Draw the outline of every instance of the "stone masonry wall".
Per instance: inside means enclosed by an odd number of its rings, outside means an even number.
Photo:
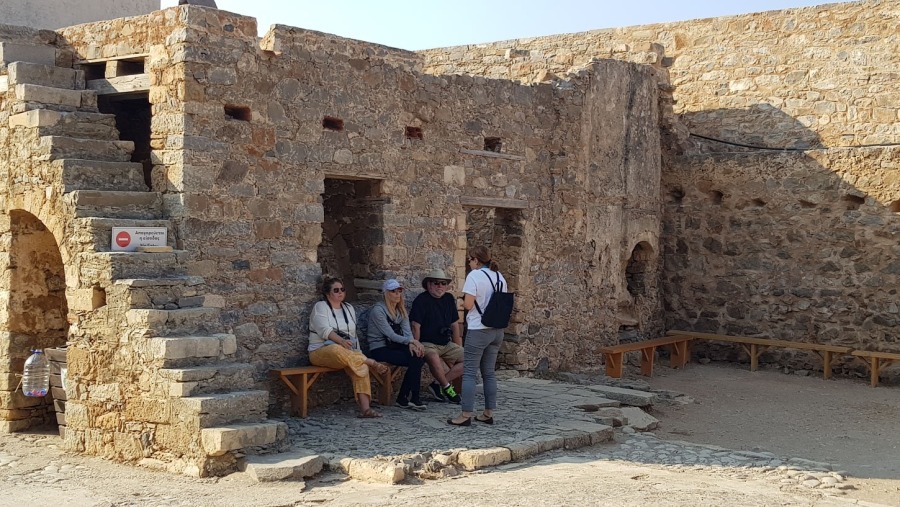
[[[703,155],[685,159],[679,171],[667,172],[664,179],[667,195],[664,243],[667,257],[662,286],[666,297],[667,327],[742,335],[764,335],[779,339],[820,342],[863,349],[898,350],[898,286],[900,271],[898,239],[900,235],[900,149],[893,147],[880,148],[823,150],[772,155],[759,153]],[[817,358],[800,354],[788,364],[800,368],[818,364]]]
[[[852,146],[900,142],[900,97],[893,83],[898,79],[900,4],[895,0],[870,0],[707,19],[600,30],[422,51],[426,72],[439,74],[464,73],[529,82],[563,74],[595,58],[612,58],[657,65],[668,70],[675,100],[674,111],[693,133],[737,143],[781,147]]]
[[[318,258],[334,248],[320,249],[323,238],[325,180],[363,180],[378,188],[383,240],[363,287],[394,275],[414,289],[427,271],[443,267],[454,274],[457,292],[463,280],[467,229],[464,203],[482,199],[523,204],[503,254],[519,258],[497,258],[520,292],[516,322],[510,331],[522,344],[521,368],[531,368],[540,357],[549,357],[555,368],[597,361],[593,349],[616,338],[619,307],[633,305],[624,287],[624,265],[637,238],[648,240],[658,250],[659,204],[655,184],[659,172],[655,82],[646,67],[612,61],[587,69],[562,86],[523,86],[512,82],[459,76],[429,76],[416,73],[421,60],[414,54],[289,27],[277,27],[258,44],[249,26],[252,20],[224,12],[193,8],[180,14],[189,26],[180,35],[169,37],[170,49],[183,56],[186,81],[177,98],[184,100],[184,123],[172,127],[164,149],[166,204],[178,224],[179,246],[193,255],[191,274],[203,276],[212,292],[228,295],[222,323],[237,334],[240,359],[257,365],[262,380],[269,367],[306,362],[307,318],[326,259]],[[485,137],[502,137],[502,153],[482,152]],[[585,145],[604,157],[588,167]],[[422,139],[407,138],[406,127],[422,128]],[[323,124],[326,117],[344,122],[340,130]],[[599,107],[592,97],[621,97]],[[643,216],[638,227],[625,223],[633,216]]]

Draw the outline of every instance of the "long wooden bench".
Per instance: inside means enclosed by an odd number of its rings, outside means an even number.
[[[756,371],[758,367],[758,359],[760,354],[771,347],[788,348],[813,351],[823,359],[823,374],[825,379],[830,378],[832,373],[832,362],[835,354],[848,355],[854,350],[850,347],[824,344],[771,339],[765,338],[733,336],[688,331],[672,330],[666,334],[673,336],[680,336],[688,338],[735,343],[740,344],[750,357],[751,362],[750,371]]]
[[[672,349],[670,359],[672,368],[682,367],[689,362],[690,358],[689,344],[692,338],[684,336],[668,336],[659,338],[637,342],[627,343],[606,347],[599,349],[605,356],[606,368],[606,375],[613,378],[622,378],[624,353],[641,350],[641,374],[645,376],[652,376],[656,349],[662,346],[668,346]]]
[[[853,350],[851,354],[860,359],[867,365],[870,373],[870,382],[872,387],[877,387],[881,369],[888,366],[896,361],[900,361],[900,353],[857,350]]]
[[[277,376],[290,389],[291,405],[291,414],[298,414],[303,418],[308,417],[308,394],[310,389],[323,373],[339,372],[343,374],[344,370],[318,366],[304,366],[300,367],[277,368],[270,370],[272,374]],[[378,385],[378,400],[381,405],[386,406],[391,404],[393,384],[402,372],[402,367],[389,365],[389,371],[381,375],[370,368],[370,376]]]

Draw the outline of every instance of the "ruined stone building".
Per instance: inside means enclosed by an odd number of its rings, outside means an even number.
[[[487,243],[519,298],[502,356],[504,367],[530,371],[542,362],[557,370],[596,367],[598,347],[682,328],[900,351],[897,344],[900,207],[898,1],[875,0],[775,12],[409,52],[286,26],[274,26],[259,40],[254,18],[192,5],[50,31],[0,25],[0,231],[3,271],[0,289],[0,431],[19,431],[52,419],[52,399],[26,399],[15,387],[29,349],[66,346],[65,441],[67,449],[133,462],[152,457],[181,472],[209,476],[233,469],[237,451],[277,445],[286,435],[285,424],[267,418],[280,412],[287,398],[268,376],[269,368],[306,363],[307,316],[323,272],[342,275],[354,303],[363,309],[375,298],[382,279],[396,276],[413,289],[431,268],[447,269],[461,286],[467,247]],[[111,228],[121,226],[164,226],[173,253],[111,252]],[[322,396],[337,398],[346,387],[337,380]],[[809,358],[784,355],[770,359],[796,365]]]

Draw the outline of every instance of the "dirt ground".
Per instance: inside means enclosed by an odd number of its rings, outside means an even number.
[[[766,371],[751,373],[737,365],[691,365],[681,372],[660,368],[650,383],[656,388],[682,392],[696,400],[694,404],[659,406],[653,411],[661,421],[658,437],[739,449],[768,451],[776,454],[832,463],[850,473],[849,483],[855,488],[835,496],[833,491],[804,489],[752,470],[678,469],[656,464],[601,460],[597,457],[616,443],[544,455],[523,463],[515,463],[451,479],[390,486],[347,480],[336,474],[326,474],[304,484],[297,482],[255,484],[242,473],[216,479],[193,479],[126,466],[95,458],[66,455],[57,448],[58,438],[41,435],[0,435],[0,464],[12,457],[18,460],[14,467],[0,465],[0,505],[14,507],[49,505],[81,507],[140,506],[205,506],[382,505],[558,505],[687,506],[756,505],[789,506],[900,505],[900,436],[900,387],[871,388],[861,381],[842,379],[830,381]]]
[[[825,380],[819,376],[800,377],[771,370],[752,372],[738,364],[712,364],[705,365],[692,364],[683,370],[659,368],[649,383],[653,388],[683,392],[697,402],[689,405],[656,407],[654,415],[662,421],[657,433],[660,438],[715,445],[740,450],[759,450],[835,464],[855,478],[858,489],[849,495],[862,500],[900,506],[900,387],[882,385],[872,389],[866,380],[843,378]]]

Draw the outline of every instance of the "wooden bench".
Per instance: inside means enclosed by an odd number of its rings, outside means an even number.
[[[606,375],[613,378],[621,378],[622,374],[624,353],[641,350],[641,374],[648,377],[652,375],[656,349],[661,346],[669,346],[671,350],[671,368],[677,368],[682,367],[690,361],[689,343],[692,338],[684,336],[668,336],[655,339],[622,344],[601,348],[600,352],[605,355],[606,369]]]
[[[290,391],[292,414],[299,414],[301,418],[306,418],[308,414],[308,394],[310,389],[323,373],[339,372],[343,374],[344,370],[318,366],[304,366],[298,367],[278,368],[271,370],[272,374],[278,376]],[[389,365],[389,372],[380,375],[370,368],[370,376],[378,385],[378,401],[383,406],[391,405],[393,383],[402,372],[402,367]]]
[[[886,367],[895,361],[900,361],[900,353],[857,350],[853,350],[851,354],[865,362],[868,367],[870,374],[871,387],[877,387],[881,368]]]
[[[760,354],[771,347],[789,348],[812,351],[821,357],[823,361],[823,374],[825,379],[830,378],[832,373],[832,361],[835,354],[845,355],[850,354],[853,349],[851,347],[812,343],[770,339],[766,338],[733,336],[687,331],[672,330],[667,333],[669,335],[724,342],[737,343],[741,345],[750,357],[751,362],[750,371],[756,371],[758,367],[758,359]]]

